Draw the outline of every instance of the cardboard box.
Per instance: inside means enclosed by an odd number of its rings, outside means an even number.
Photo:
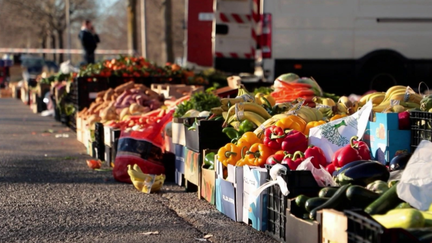
[[[84,144],[84,140],[85,132],[86,131],[79,129],[76,130],[77,136],[77,140],[83,144]]]
[[[160,94],[163,94],[165,98],[172,97],[176,98],[177,99],[183,97],[187,95],[190,95],[196,92],[202,91],[204,90],[203,86],[199,86],[180,84],[151,84],[151,90],[152,90]]]
[[[215,188],[216,174],[215,167],[213,170],[204,168],[205,166],[205,162],[203,162],[203,164],[201,170],[201,195],[205,200],[209,202],[213,205],[215,205]],[[208,153],[213,152],[217,153],[217,150],[209,150],[207,149],[203,151],[203,161],[206,161],[205,160],[205,158]]]
[[[183,155],[184,150],[183,145],[178,144],[174,144],[174,148],[175,160],[175,183],[180,186],[183,186],[184,184],[185,163],[184,158],[184,153]]]
[[[332,209],[322,209],[322,242],[325,243],[335,242],[340,243],[348,243],[348,236],[347,232],[348,226],[348,220],[346,215],[342,212]]]
[[[172,125],[172,135],[173,143],[175,144],[179,144],[181,145],[186,146],[185,131],[185,127],[183,124],[183,122],[184,118],[173,118]]]
[[[114,143],[115,140],[119,138],[121,130],[117,128],[115,128],[108,126],[104,126],[104,144],[112,147]]]
[[[110,163],[113,162],[112,153],[112,148],[110,146],[106,145],[105,146],[104,161],[106,161],[108,165],[112,164]]]
[[[223,178],[223,165],[218,159],[216,162],[216,171],[217,175],[216,182],[216,208],[222,213],[235,221],[243,221],[243,168],[230,165],[227,166],[228,174],[226,179]]]
[[[264,190],[254,201],[250,196],[251,194],[267,181],[267,171],[265,168],[255,167],[243,166],[243,221],[247,224],[251,224],[254,229],[261,231],[267,231],[267,198],[268,200],[267,190]]]
[[[166,135],[164,137],[164,145],[165,151],[174,153],[174,145],[172,141],[172,138]]]
[[[104,144],[108,146],[112,146],[111,137],[111,129],[113,129],[109,126],[104,126]]]
[[[83,120],[85,120],[81,117],[77,116],[76,119],[76,129],[79,130],[83,129]]]
[[[300,209],[295,203],[295,199],[291,199],[288,203],[288,207],[286,210],[286,223],[285,230],[286,234],[285,236],[286,242],[307,243],[318,242],[322,242],[321,235],[322,215],[321,211],[317,212],[317,219],[313,221],[308,219],[303,219],[304,209]]]
[[[185,171],[185,181],[186,185],[185,185],[188,189],[188,183],[192,183],[194,185],[198,187],[198,198],[200,198],[200,192],[201,178],[202,154],[200,153],[195,152],[185,147],[183,147],[184,151]]]
[[[398,113],[376,113],[376,122],[370,122],[370,133],[369,137],[370,145],[371,152],[373,159],[377,160],[383,163],[389,162],[397,153],[405,150],[409,152],[411,148],[410,149],[411,137],[411,130],[398,130]]]

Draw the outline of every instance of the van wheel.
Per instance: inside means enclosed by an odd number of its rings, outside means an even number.
[[[370,90],[385,91],[389,88],[397,84],[397,80],[394,74],[386,72],[380,72],[382,73],[378,73],[374,76],[372,78],[369,84],[370,84],[369,87]]]
[[[378,56],[371,59],[362,67],[359,76],[361,81],[359,85],[363,87],[363,89],[373,90],[380,91],[385,91],[392,86],[397,84],[401,84],[407,82],[404,79],[406,75],[406,68],[404,62],[395,58],[391,56]]]

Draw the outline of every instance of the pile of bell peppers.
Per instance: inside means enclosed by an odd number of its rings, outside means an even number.
[[[252,122],[246,119],[247,120],[243,120],[239,125],[237,129],[233,127],[227,127],[223,128],[222,132],[226,134],[231,141],[232,143],[236,143],[242,136],[243,134],[247,132],[251,132],[255,130],[257,126]]]
[[[308,147],[308,138],[304,133],[307,124],[302,118],[292,115],[280,120],[276,124],[265,129],[262,140],[255,135],[252,131],[247,131],[240,135],[233,133],[237,137],[233,137],[232,142],[219,149],[218,154],[218,158],[225,167],[229,164],[236,166],[241,166],[245,165],[254,166],[263,166],[266,164],[277,164],[275,163],[287,164],[291,170],[295,170],[299,164],[307,158],[314,156],[311,161],[316,168],[328,165],[323,151],[319,147],[311,146]],[[228,134],[228,130],[225,130]]]
[[[371,153],[369,148],[367,144],[362,141],[358,141],[358,136],[354,136],[350,138],[350,143],[343,147],[337,150],[334,154],[331,163],[327,165],[326,170],[331,174],[336,170],[352,162],[360,160],[371,160]]]

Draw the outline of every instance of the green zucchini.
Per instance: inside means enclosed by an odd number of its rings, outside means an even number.
[[[358,207],[363,209],[375,200],[380,197],[380,194],[373,192],[369,190],[364,187],[356,185],[352,185],[347,189],[346,193],[346,197],[351,201],[351,205]]]
[[[306,201],[311,197],[306,196],[302,194],[298,196],[297,196],[295,200],[296,205],[300,208],[303,209],[305,208],[305,205]]]
[[[342,186],[337,190],[333,196],[329,198],[326,202],[310,211],[309,218],[313,220],[316,218],[316,212],[320,210],[329,208],[334,209],[340,209],[344,207],[348,204],[348,200],[346,197],[346,190],[349,188],[350,184],[347,184]]]
[[[305,206],[306,211],[309,212],[315,208],[323,204],[329,200],[329,198],[315,197],[311,198],[310,198],[306,201]]]
[[[418,240],[422,243],[428,243],[432,242],[432,233],[431,233],[424,235],[418,238]]]
[[[319,192],[318,196],[322,198],[329,198],[333,196],[334,194],[338,189],[339,188],[333,187],[325,187],[323,188],[319,191]]]
[[[389,210],[393,209],[399,204],[403,201],[398,197],[396,189],[397,187],[398,186],[394,185],[385,192],[378,198],[369,205],[368,205],[364,211],[370,215],[383,214],[387,213]]]

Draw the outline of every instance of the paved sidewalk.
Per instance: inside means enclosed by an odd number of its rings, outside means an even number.
[[[85,160],[89,158],[83,145],[76,140],[76,134],[50,117],[42,117],[38,114],[33,114],[30,109],[19,100],[10,98],[2,98],[0,105],[0,242],[200,242],[207,233],[213,235],[207,242],[276,242],[264,234],[242,223],[234,222],[220,213],[211,205],[203,200],[198,200],[195,193],[186,193],[183,188],[173,185],[165,185],[161,193],[148,195],[139,192],[130,184],[115,182],[110,172],[91,171],[87,166]],[[68,137],[56,138],[56,134],[67,134]],[[150,235],[144,233],[157,231],[159,233]]]

